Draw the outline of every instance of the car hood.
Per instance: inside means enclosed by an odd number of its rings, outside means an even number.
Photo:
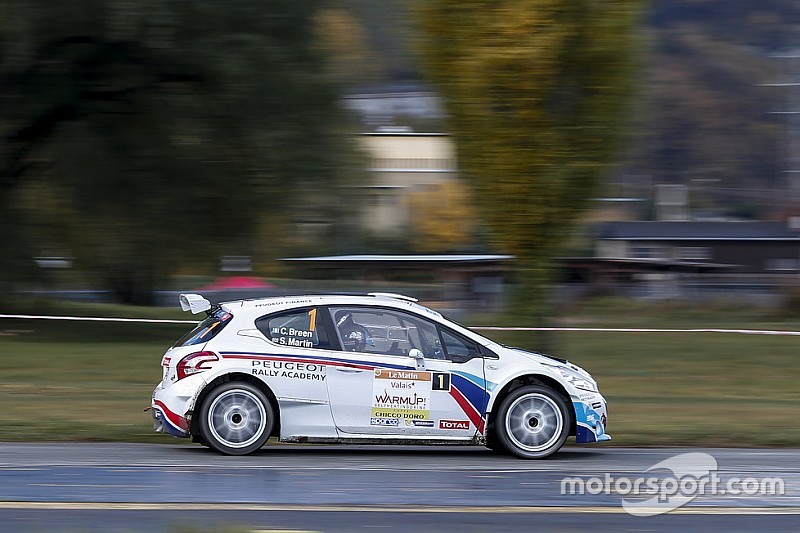
[[[584,369],[565,359],[542,353],[529,351],[518,347],[507,346],[503,345],[504,348],[524,357],[542,364],[553,366],[564,366],[584,376],[589,379],[593,380],[593,377]]]

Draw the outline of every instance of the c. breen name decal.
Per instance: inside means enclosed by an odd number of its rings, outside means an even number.
[[[269,377],[281,377],[285,378],[314,380],[325,381],[325,374],[324,365],[312,363],[285,361],[261,360],[253,360],[251,363],[253,367],[251,371],[253,375]]]
[[[290,327],[281,326],[271,328],[271,335],[272,341],[280,345],[307,348],[313,348],[315,345],[314,339],[316,333],[312,330],[303,330]]]

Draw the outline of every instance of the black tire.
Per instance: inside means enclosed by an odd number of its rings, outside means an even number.
[[[221,384],[213,389],[204,400],[199,412],[199,428],[203,439],[210,448],[227,455],[244,455],[252,453],[261,448],[270,436],[275,422],[275,414],[271,403],[265,394],[258,388],[246,382],[235,381]]]
[[[560,449],[568,436],[571,422],[570,414],[563,397],[549,387],[529,385],[513,390],[501,403],[495,424],[495,429],[498,442],[508,451],[522,458],[529,459],[538,459],[547,457]]]

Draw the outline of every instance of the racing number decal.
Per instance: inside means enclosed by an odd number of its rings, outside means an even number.
[[[315,307],[314,309],[312,309],[308,312],[309,316],[309,331],[314,331],[315,329],[317,310]]]
[[[451,377],[450,373],[434,372],[432,374],[432,390],[439,391],[450,391]]]

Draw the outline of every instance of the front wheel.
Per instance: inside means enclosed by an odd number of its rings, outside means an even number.
[[[496,424],[497,440],[510,452],[522,458],[530,459],[547,457],[560,449],[569,434],[570,418],[566,403],[560,395],[548,387],[531,385],[522,387],[512,391],[501,403]]]
[[[204,441],[213,449],[221,453],[231,455],[245,455],[259,450],[268,439],[272,431],[275,417],[271,403],[263,392],[253,385],[243,382],[228,382],[215,387],[205,399],[200,409],[199,427]]]

